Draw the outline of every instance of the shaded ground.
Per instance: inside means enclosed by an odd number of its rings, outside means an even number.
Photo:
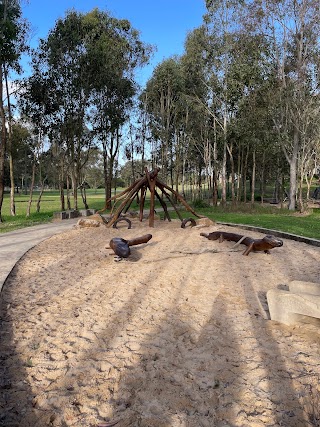
[[[200,232],[214,231],[221,227],[181,229],[179,220],[171,223],[158,222],[152,231],[153,237],[149,244],[133,247],[130,259],[116,263],[106,248],[111,237],[131,238],[151,232],[146,223],[135,222],[132,230],[97,228],[75,229],[44,241],[26,254],[13,270],[1,294],[0,307],[0,393],[0,427],[96,426],[110,420],[119,422],[116,427],[140,426],[145,427],[220,427],[275,426],[298,427],[317,425],[316,419],[319,414],[319,328],[313,325],[285,326],[269,320],[265,295],[267,290],[294,280],[319,281],[320,248],[284,239],[284,247],[273,249],[270,255],[251,253],[248,257],[242,256],[243,246],[230,251],[234,243],[210,241],[200,236]],[[228,231],[244,234],[243,230],[228,227]],[[260,233],[244,232],[253,237],[262,237]]]

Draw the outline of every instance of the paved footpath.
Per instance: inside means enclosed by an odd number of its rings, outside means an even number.
[[[0,292],[6,279],[12,270],[16,263],[27,251],[35,246],[42,241],[54,235],[71,229],[77,222],[79,218],[71,219],[62,221],[58,221],[24,228],[10,232],[0,234]]]

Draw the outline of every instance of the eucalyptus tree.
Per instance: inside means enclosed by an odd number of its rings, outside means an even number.
[[[115,87],[106,86],[95,93],[91,114],[94,134],[100,143],[103,157],[104,182],[105,188],[105,198],[107,202],[111,198],[112,182],[116,158],[119,152],[121,140],[121,129],[128,117],[128,110],[132,104],[132,98],[135,93],[133,86],[129,80],[123,79],[122,84],[119,82]]]
[[[274,77],[275,85],[270,96],[270,105],[273,104],[273,122],[278,134],[278,139],[290,168],[290,183],[289,206],[290,211],[295,209],[297,194],[298,159],[301,158],[301,151],[303,144],[303,134],[308,123],[312,126],[311,118],[313,114],[310,107],[314,105],[314,101],[318,96],[318,83],[317,74],[319,51],[320,29],[320,5],[318,1],[312,0],[284,0],[278,1],[262,0],[253,3],[250,11],[249,22],[253,33],[260,33],[269,38],[272,48],[270,59],[274,67]]]
[[[145,125],[143,122],[144,115],[143,115],[142,110],[140,116],[142,119],[136,125],[130,124],[128,128],[127,137],[128,141],[125,147],[124,154],[125,152],[125,158],[131,165],[131,182],[134,182],[140,175],[144,174],[145,166],[145,159],[144,155],[145,147],[145,140],[143,137],[144,135]],[[136,156],[140,151],[142,155],[142,161],[137,161]],[[123,173],[123,168],[121,168],[120,172]],[[137,170],[136,168],[138,164],[139,168]]]
[[[261,35],[248,34],[241,29],[233,34],[233,44],[230,53],[231,60],[228,72],[228,80],[233,84],[229,84],[229,101],[234,110],[232,120],[229,126],[229,134],[227,147],[231,166],[232,192],[236,194],[236,200],[247,200],[247,181],[249,178],[251,193],[251,203],[254,203],[257,171],[263,179],[266,162],[267,151],[274,152],[275,138],[267,100],[267,96],[270,90],[272,70],[269,63],[265,59],[269,52],[269,45]],[[235,173],[237,177],[237,189],[233,188],[235,184]]]
[[[88,130],[88,126],[86,122],[86,115],[90,93],[90,84],[87,65],[88,59],[85,41],[87,36],[83,21],[83,15],[74,11],[69,11],[64,19],[59,19],[49,34],[46,40],[41,41],[36,58],[45,68],[45,80],[49,80],[50,98],[50,103],[55,102],[48,114],[52,118],[51,129],[58,126],[60,139],[59,143],[65,154],[68,175],[71,177],[74,209],[78,209],[78,189],[81,171],[89,156],[83,156],[83,152],[89,153],[93,142]]]
[[[259,135],[256,129],[260,129],[256,112],[261,110],[260,98],[263,94],[265,84],[270,72],[265,62],[265,58],[268,52],[268,45],[262,36],[253,34],[247,34],[243,21],[247,6],[244,1],[233,1],[226,0],[222,2],[207,0],[207,13],[204,18],[203,52],[202,57],[206,94],[200,102],[212,120],[206,120],[213,130],[206,133],[213,141],[213,162],[215,171],[214,176],[219,173],[221,180],[221,202],[225,205],[227,194],[227,178],[231,178],[231,193],[232,201],[240,200],[241,195],[246,200],[246,183],[250,163],[251,189],[251,201],[254,197],[257,146],[261,139],[261,131]],[[264,113],[268,112],[266,105]],[[206,149],[204,153],[210,151]]]
[[[88,141],[85,122],[85,114],[87,106],[88,92],[88,78],[85,72],[85,62],[83,44],[84,32],[81,26],[81,16],[75,12],[70,12],[65,19],[58,20],[46,39],[41,40],[38,48],[33,52],[32,63],[32,75],[24,81],[22,96],[20,97],[22,113],[32,122],[33,126],[38,128],[40,134],[49,136],[51,143],[59,146],[59,152],[63,150],[65,161],[63,166],[68,165],[68,171],[72,178],[74,201],[74,209],[78,207],[77,192],[80,171],[82,166],[80,157],[83,147],[88,147]],[[54,141],[54,137],[59,139]]]
[[[86,51],[89,62],[87,71],[90,78],[90,108],[89,117],[94,135],[97,140],[101,144],[104,162],[105,195],[107,201],[111,196],[111,188],[115,162],[118,155],[121,141],[121,129],[128,119],[130,110],[133,105],[133,100],[138,88],[134,79],[134,74],[137,68],[147,63],[152,50],[151,46],[141,41],[139,32],[133,28],[128,20],[121,20],[111,17],[108,13],[95,10],[83,17],[83,23],[86,33]]]
[[[11,153],[12,159],[13,159],[15,183],[13,184],[21,191],[26,192],[26,188],[28,179],[32,168],[32,160],[31,162],[32,154],[31,146],[32,142],[32,136],[30,130],[20,121],[18,121],[12,125]]]
[[[126,161],[124,165],[120,167],[120,177],[123,182],[124,182],[126,187],[128,187],[136,180],[141,176],[136,174],[133,177],[133,168],[135,172],[136,171],[141,171],[145,172],[145,168],[146,166],[150,166],[148,162],[147,163],[143,163],[141,159],[135,160],[136,159],[131,159],[127,161]]]
[[[61,185],[66,177],[71,176],[74,201],[74,209],[78,208],[77,193],[82,170],[94,145],[101,142],[104,155],[106,198],[110,197],[113,162],[119,147],[120,128],[127,118],[127,112],[135,91],[133,71],[147,60],[149,48],[140,41],[138,32],[132,28],[128,21],[115,19],[105,12],[94,9],[91,13],[83,14],[70,10],[63,19],[58,20],[46,39],[41,40],[40,44],[33,57],[33,75],[26,81],[25,92],[27,101],[26,112],[32,113],[32,119],[45,129],[62,160]]]
[[[137,117],[136,125],[134,128],[134,137],[135,147],[134,147],[137,158],[141,160],[137,164],[139,165],[139,169],[135,165],[133,169],[143,174],[148,164],[151,169],[156,169],[155,155],[156,151],[154,146],[155,142],[152,136],[150,123],[151,117],[147,110],[148,95],[146,91],[143,91],[138,98],[136,107]]]
[[[84,185],[87,183],[90,187],[96,191],[100,187],[101,189],[104,185],[103,161],[103,155],[99,149],[95,149],[97,150],[93,150],[82,172],[82,184]]]
[[[19,0],[1,0],[0,3],[0,92],[0,117],[1,121],[0,150],[0,222],[3,220],[1,215],[4,191],[4,169],[6,149],[7,143],[11,144],[12,128],[12,107],[10,102],[10,98],[8,80],[9,73],[13,70],[19,73],[20,69],[19,60],[22,54],[27,48],[25,40],[28,29],[28,25],[22,17],[21,5]],[[15,216],[14,193],[13,165],[10,150],[9,154],[11,174],[11,214]],[[6,93],[7,105],[5,106],[4,94]]]
[[[182,163],[182,185],[184,182],[185,172],[187,163],[194,162],[194,168],[198,169],[198,184],[201,185],[202,181],[202,169],[203,165],[205,169],[205,177],[209,179],[209,186],[210,192],[213,188],[213,198],[215,205],[217,200],[217,150],[216,139],[212,133],[214,126],[214,121],[212,117],[208,112],[207,104],[209,95],[208,86],[208,79],[210,75],[207,68],[207,61],[208,43],[206,30],[204,26],[200,26],[188,34],[185,43],[185,51],[181,58],[181,65],[184,78],[184,91],[180,111],[180,124],[181,134],[180,155]]]
[[[160,142],[159,153],[159,163],[162,169],[163,179],[168,180],[168,176],[170,171],[171,185],[173,180],[174,152],[174,138],[176,122],[176,118],[178,111],[178,105],[181,99],[181,96],[184,91],[184,78],[179,58],[175,57],[171,57],[158,65],[155,69],[151,77],[147,83],[145,91],[147,95],[147,110],[152,119],[152,130],[153,138]]]
[[[319,164],[320,157],[320,143],[319,134],[320,136],[319,100],[317,97],[313,97],[305,107],[303,111],[300,112],[301,119],[300,136],[300,147],[298,159],[298,194],[297,199],[300,210],[304,210],[310,195],[310,188],[312,183],[312,179],[316,172]],[[303,184],[305,180],[307,187],[306,199],[304,201],[303,190]]]
[[[207,12],[204,18],[207,31],[208,46],[207,58],[209,70],[211,69],[209,80],[210,98],[208,101],[208,109],[218,127],[221,131],[222,135],[221,187],[221,203],[225,205],[227,194],[227,156],[228,148],[230,154],[230,147],[228,147],[228,126],[235,111],[235,107],[232,101],[230,93],[230,89],[233,83],[229,77],[230,63],[233,59],[231,52],[233,48],[234,38],[234,33],[239,30],[243,6],[244,1],[234,0],[206,0],[206,4]]]

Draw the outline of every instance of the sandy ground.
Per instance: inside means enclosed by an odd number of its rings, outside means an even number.
[[[154,230],[145,223],[134,222],[132,230],[126,230],[126,223],[117,230],[103,227],[75,229],[44,241],[26,254],[13,270],[1,294],[0,319],[0,427],[87,426],[107,426],[117,422],[117,427],[139,426],[148,427],[206,427],[319,426],[319,351],[320,335],[315,325],[286,326],[269,320],[266,290],[287,284],[292,280],[319,281],[320,248],[284,239],[283,247],[273,249],[270,254],[252,253],[247,257],[242,255],[243,245],[232,251],[233,242],[220,243],[202,238],[199,233],[227,229],[221,226],[180,228],[180,222],[174,221],[170,223],[156,222]],[[152,232],[153,237],[148,244],[133,247],[130,259],[116,262],[107,247],[111,237],[131,238]],[[227,227],[228,231],[260,238],[262,234]]]

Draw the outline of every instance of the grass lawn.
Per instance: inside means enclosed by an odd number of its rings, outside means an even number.
[[[195,207],[196,212],[200,214],[208,217],[216,221],[257,226],[286,232],[316,239],[320,239],[320,208],[312,209],[310,215],[301,215],[296,212],[290,212],[286,209],[280,209],[274,206],[266,204],[264,205],[256,204],[253,209],[250,205],[243,204],[234,208],[227,206],[226,208],[218,207]],[[15,199],[17,215],[14,217],[10,216],[10,198],[8,194],[5,195],[2,212],[4,222],[0,224],[0,233],[12,231],[16,229],[43,223],[50,222],[53,217],[53,212],[60,211],[60,204],[59,193],[56,191],[46,191],[42,197],[40,209],[39,213],[36,212],[36,206],[38,195],[36,192],[34,194],[30,217],[26,219],[26,214],[27,204],[29,199],[29,195],[16,195]],[[99,210],[104,207],[105,196],[103,188],[96,191],[92,190],[87,190],[87,201],[90,208]],[[191,214],[187,212],[180,205],[182,217],[187,218]],[[78,204],[79,210],[84,208],[80,194],[79,193]],[[138,207],[135,201],[129,209],[136,210]],[[171,218],[177,218],[176,212],[170,212]],[[149,206],[147,199],[145,206],[146,210]],[[157,201],[156,209],[160,208]],[[119,188],[119,192],[123,190]]]
[[[5,194],[2,211],[3,223],[0,223],[0,233],[11,231],[21,228],[51,221],[53,217],[53,213],[61,210],[60,205],[60,197],[59,192],[50,190],[43,193],[39,213],[36,212],[36,208],[39,192],[34,192],[31,210],[30,217],[26,219],[26,212],[29,199],[29,195],[15,195],[16,216],[14,217],[10,215],[10,194]],[[90,208],[97,209],[102,209],[104,206],[105,198],[104,189],[96,191],[90,190],[87,191],[87,201]],[[78,196],[78,209],[85,209],[80,194]]]
[[[268,208],[259,207],[250,213],[236,212],[223,212],[218,209],[201,209],[202,213],[217,221],[224,222],[229,222],[237,224],[242,224],[256,226],[272,230],[277,230],[320,240],[320,209],[312,209],[313,212],[308,215],[301,215],[296,212],[294,213],[284,209],[282,210],[274,208],[274,212],[270,212]]]

